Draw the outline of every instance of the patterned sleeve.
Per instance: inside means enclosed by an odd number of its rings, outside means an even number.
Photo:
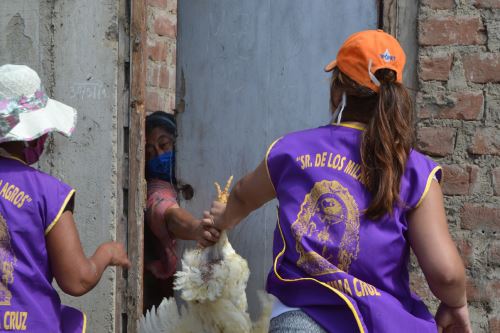
[[[428,157],[416,151],[412,151],[408,160],[405,173],[402,179],[401,190],[401,197],[409,210],[416,208],[422,203],[428,192],[433,179],[436,179],[440,184],[442,179],[442,168],[438,164]]]
[[[164,182],[160,182],[153,184],[148,184],[147,202],[146,211],[146,215],[148,222],[159,219],[162,220],[164,216],[164,212],[171,207],[177,204],[177,195],[175,190],[171,184]]]
[[[55,178],[48,176],[50,179],[51,186],[45,186],[51,192],[46,195],[45,210],[45,217],[44,222],[45,236],[49,233],[57,223],[63,213],[66,209],[69,203],[75,194],[75,190],[71,187]]]

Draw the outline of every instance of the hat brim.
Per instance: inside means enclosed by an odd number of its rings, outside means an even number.
[[[46,106],[42,109],[21,113],[19,116],[19,123],[7,133],[4,137],[0,138],[0,142],[17,141],[31,141],[47,133],[54,132],[58,132],[65,136],[69,137],[73,132],[76,125],[77,115],[76,109],[52,99],[48,99]]]
[[[327,72],[331,72],[337,65],[337,61],[336,59],[332,61],[326,66],[325,65],[324,71]]]

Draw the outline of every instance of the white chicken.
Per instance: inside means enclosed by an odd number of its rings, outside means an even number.
[[[259,298],[261,303],[262,311],[260,318],[253,324],[247,311],[247,300],[245,291],[249,275],[249,270],[247,261],[237,254],[229,242],[226,232],[222,232],[218,243],[211,247],[186,251],[182,260],[182,271],[177,272],[174,289],[181,291],[181,298],[186,302],[186,306],[181,307],[180,312],[174,298],[164,299],[158,309],[154,308],[138,321],[139,333],[263,333],[268,332],[269,320],[273,302],[272,296],[259,290]],[[229,194],[229,188],[233,177],[231,176],[223,191],[216,182],[218,195],[217,200],[226,204]]]

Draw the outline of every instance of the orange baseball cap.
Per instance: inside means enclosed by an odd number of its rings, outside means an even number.
[[[325,67],[325,71],[329,72],[338,67],[340,71],[359,84],[378,92],[380,84],[374,74],[379,69],[384,68],[394,70],[397,75],[397,82],[402,83],[403,77],[403,71],[406,59],[405,53],[397,40],[392,36],[380,30],[366,30],[351,35],[343,44],[338,51],[337,58],[331,62]]]

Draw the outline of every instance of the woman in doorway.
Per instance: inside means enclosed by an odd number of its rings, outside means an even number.
[[[179,192],[185,199],[190,200],[193,196],[193,188],[189,185],[179,183],[175,176],[175,141],[177,130],[174,116],[161,111],[157,111],[146,117],[146,157],[147,201],[145,237],[145,266],[144,311],[154,305],[158,306],[164,297],[173,296],[173,275],[176,271],[177,257],[175,246],[175,239],[196,240],[202,246],[211,246],[218,236],[218,231],[209,223],[204,223],[189,212],[178,205],[177,197]]]
[[[115,242],[108,242],[99,246],[92,257],[87,258],[83,251],[73,217],[75,190],[61,181],[30,166],[37,162],[42,153],[48,133],[54,131],[70,136],[76,124],[76,110],[47,97],[36,72],[26,66],[4,65],[0,67],[0,281],[0,320],[2,331],[50,332],[77,333],[86,331],[86,318],[83,313],[73,308],[61,305],[59,297],[52,285],[53,277],[64,292],[73,296],[80,296],[91,290],[99,281],[107,266],[121,266],[127,268],[130,264],[123,246]]]
[[[337,58],[324,69],[333,72],[330,89],[330,100],[334,123],[323,127],[287,134],[271,145],[263,162],[251,173],[243,177],[231,192],[225,212],[218,216],[216,211],[220,209],[215,202],[212,207],[216,228],[223,230],[235,226],[251,212],[275,197],[279,201],[278,221],[274,236],[274,264],[267,281],[267,291],[277,297],[271,321],[270,332],[369,332],[380,333],[403,332],[436,332],[438,326],[452,332],[471,332],[466,299],[464,267],[448,231],[440,185],[441,169],[435,162],[413,149],[412,103],[402,81],[405,54],[396,39],[380,30],[359,32],[349,37],[340,48]],[[410,292],[407,266],[410,246],[415,253],[431,289],[442,302],[434,319],[420,299]]]

